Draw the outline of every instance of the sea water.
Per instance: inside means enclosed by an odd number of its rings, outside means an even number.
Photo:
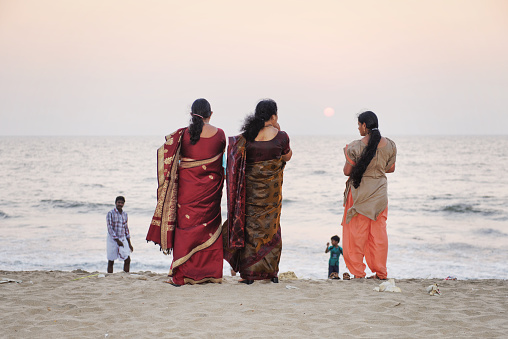
[[[164,141],[163,137],[84,137],[0,137],[0,270],[68,270],[106,271],[106,213],[114,207],[114,199],[118,194],[126,197],[125,210],[128,214],[133,247],[131,271],[151,271],[167,274],[172,258],[159,252],[159,247],[144,240],[156,203],[156,150]],[[395,278],[441,278],[452,276],[462,279],[508,279],[508,174],[508,136],[445,136],[393,137],[398,149],[396,172],[388,175],[389,209],[387,227],[389,239],[388,275]],[[283,244],[280,272],[294,271],[299,278],[325,279],[327,275],[329,254],[324,254],[326,244],[333,235],[342,235],[343,193],[346,178],[342,172],[344,162],[343,147],[355,136],[292,136],[293,159],[285,167],[281,224]],[[221,214],[226,217],[226,201],[224,193]],[[346,267],[341,256],[340,271],[345,273]],[[115,271],[121,270],[122,262],[116,261]],[[224,263],[224,274],[229,274],[229,266]]]

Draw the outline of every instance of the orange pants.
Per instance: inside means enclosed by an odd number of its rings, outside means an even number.
[[[347,224],[343,220],[343,254],[346,265],[349,271],[356,277],[365,277],[365,270],[366,266],[363,262],[364,257],[371,271],[376,274],[381,279],[387,279],[387,270],[386,266],[388,250],[388,239],[386,229],[386,223],[388,211],[388,207],[378,216],[377,220],[374,221],[363,215],[358,214],[351,219]],[[352,198],[350,192],[348,198],[345,208],[344,219],[347,209],[352,206]]]

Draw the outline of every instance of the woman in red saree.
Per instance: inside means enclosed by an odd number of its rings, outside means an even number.
[[[167,282],[175,285],[192,284],[206,282],[221,283],[223,266],[221,210],[220,204],[224,179],[224,170],[222,164],[222,158],[226,143],[224,131],[209,124],[212,113],[209,102],[204,99],[197,99],[192,106],[190,127],[180,129],[166,137],[166,142],[158,151],[158,197],[157,206],[146,239],[160,245],[165,254],[173,253],[173,260],[169,274],[170,278]]]
[[[230,264],[233,270],[240,273],[242,283],[251,284],[256,280],[269,279],[273,282],[278,282],[278,268],[282,247],[280,225],[283,171],[285,164],[292,156],[288,136],[285,132],[281,131],[278,123],[277,106],[273,100],[264,100],[258,103],[255,113],[247,118],[241,135],[229,138],[227,175],[228,213],[228,221],[223,228],[224,257]]]
[[[387,272],[388,238],[386,228],[388,209],[387,182],[386,173],[394,172],[397,152],[395,143],[391,140],[380,135],[377,116],[372,111],[365,111],[358,116],[358,130],[363,138],[352,142],[344,148],[346,162],[343,170],[345,175],[349,177],[344,195],[343,238],[343,254],[346,265],[355,278],[364,278],[366,265],[362,262],[364,258],[374,275],[369,278],[387,279]]]

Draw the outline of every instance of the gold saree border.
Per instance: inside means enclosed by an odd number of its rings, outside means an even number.
[[[176,219],[176,208],[178,188],[178,164],[180,159],[181,143],[181,139],[183,135],[184,128],[166,136],[166,142],[157,150],[157,170],[158,186],[157,193],[158,197],[156,209],[150,225],[160,227],[160,245],[164,254],[169,254],[171,250],[168,246],[168,241],[167,237],[168,233],[173,231],[175,227],[174,223]],[[168,150],[164,149],[166,145],[173,145],[175,142],[175,137],[177,137],[178,146],[174,155],[166,157]],[[169,173],[165,170],[165,165],[171,165],[171,169]]]
[[[219,153],[219,154],[211,158],[197,161],[198,160],[186,161],[180,161],[179,167],[184,169],[196,167],[209,164],[219,159],[223,154],[224,153]]]
[[[222,283],[222,278],[204,278],[200,280],[197,280],[197,281],[190,278],[184,278],[184,283],[187,284],[191,284],[191,285],[204,283],[205,282],[218,283]]]
[[[199,251],[209,247],[210,246],[216,241],[221,234],[222,232],[222,223],[220,223],[218,228],[217,230],[210,239],[194,248],[186,255],[185,256],[173,261],[173,264],[169,271],[169,275],[172,276],[173,272],[173,269],[183,264],[188,260],[189,260],[192,255]]]
[[[166,202],[163,206],[161,225],[161,248],[168,249],[167,238],[167,233],[174,230],[174,223],[176,219],[176,209],[178,190],[178,184],[177,180],[178,172],[177,173],[178,166],[176,166],[179,159],[180,153],[180,145],[174,157],[171,172],[171,177],[168,189],[169,193],[169,202]],[[168,198],[168,194],[166,192],[166,199]],[[170,221],[173,225],[169,226]]]
[[[157,170],[158,186],[161,187],[166,177],[164,173],[164,166],[166,161],[169,163],[174,159],[171,157],[165,160],[165,154],[167,151],[164,146],[167,144],[171,145],[175,142],[174,137],[181,130],[178,130],[164,137],[166,141],[157,151]],[[180,142],[183,132],[178,136],[178,142]]]

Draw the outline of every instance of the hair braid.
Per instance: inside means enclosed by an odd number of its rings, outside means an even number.
[[[211,107],[209,103],[206,99],[201,98],[194,101],[192,105],[191,112],[191,121],[188,128],[190,136],[190,141],[192,145],[195,145],[200,138],[204,124],[203,119],[209,118],[211,115]]]
[[[377,117],[374,113],[370,111],[362,112],[358,117],[358,122],[365,123],[370,135],[369,140],[367,145],[362,152],[360,159],[356,163],[352,170],[350,177],[355,188],[359,187],[364,173],[372,160],[376,154],[378,145],[381,139],[381,134],[378,128],[378,121]]]

